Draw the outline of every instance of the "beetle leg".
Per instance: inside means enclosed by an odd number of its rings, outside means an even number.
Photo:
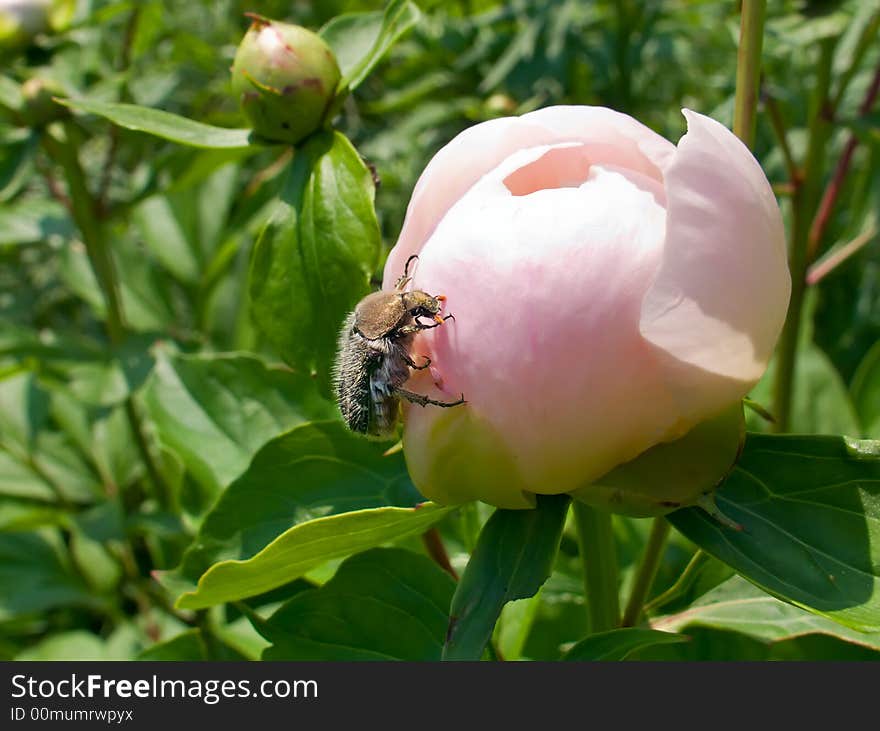
[[[431,359],[426,356],[420,356],[425,359],[423,365],[417,365],[414,361],[408,354],[404,354],[404,359],[409,366],[415,370],[422,370],[428,368],[431,364]]]
[[[437,401],[426,396],[412,392],[401,388],[397,387],[393,389],[395,393],[411,402],[419,405],[423,407],[430,404],[442,407],[452,407],[466,403],[463,393],[458,401],[450,402]]]
[[[435,316],[435,324],[428,325],[423,323],[416,319],[415,324],[418,330],[432,329],[439,326],[445,322],[445,321],[450,319],[454,320],[455,319],[454,315],[450,314],[443,317],[438,316],[440,315]]]

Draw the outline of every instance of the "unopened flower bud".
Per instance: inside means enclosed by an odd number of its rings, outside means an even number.
[[[327,119],[341,76],[337,62],[328,45],[316,34],[299,26],[272,21],[253,15],[253,22],[238,48],[232,68],[232,87],[257,135],[269,140],[294,144],[321,128]]]
[[[20,113],[21,121],[26,125],[32,127],[42,127],[69,114],[68,109],[54,101],[52,97],[66,96],[65,90],[56,81],[40,77],[32,77],[25,82],[21,88],[23,103]]]
[[[461,133],[432,159],[417,183],[398,242],[386,261],[384,287],[391,291],[409,262],[412,289],[445,296],[444,310],[456,318],[415,336],[411,357],[431,367],[414,371],[404,389],[443,403],[464,396],[466,403],[453,409],[405,404],[404,452],[413,482],[426,497],[446,505],[477,499],[505,508],[531,507],[535,494],[569,493],[581,501],[636,515],[658,514],[703,500],[734,464],[742,437],[741,400],[763,375],[784,322],[789,301],[790,281],[781,213],[767,178],[749,150],[723,124],[686,109],[688,132],[676,146],[628,116],[605,108],[561,106],[481,123]]]
[[[37,34],[53,31],[57,32],[65,29],[69,26],[76,8],[76,0],[0,0],[0,49],[17,49],[30,43]]]

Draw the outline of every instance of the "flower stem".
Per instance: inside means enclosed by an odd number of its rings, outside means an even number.
[[[72,216],[79,230],[105,302],[108,335],[112,343],[120,343],[124,333],[121,304],[114,266],[99,219],[96,201],[89,191],[84,172],[79,162],[76,147],[71,138],[72,128],[68,123],[60,129],[57,135],[49,131],[43,138],[44,145],[50,157],[62,168],[67,184]]]
[[[617,628],[620,614],[619,606],[618,567],[616,544],[613,532],[611,513],[584,504],[577,501],[572,501],[583,569],[583,576],[588,612],[589,633],[595,633]]]
[[[784,432],[789,429],[797,349],[806,280],[810,225],[819,200],[822,165],[825,149],[832,130],[829,101],[833,55],[835,38],[820,40],[818,71],[809,112],[808,144],[803,170],[803,182],[796,189],[792,199],[793,212],[789,251],[789,264],[792,281],[791,297],[786,321],[779,344],[775,379],[773,412],[776,418],[775,431]]]
[[[796,189],[800,185],[802,178],[802,172],[795,161],[791,148],[788,142],[786,125],[777,101],[770,93],[764,95],[764,106],[784,159],[789,178],[789,183],[791,187],[789,194],[793,194]]]
[[[653,522],[647,545],[640,564],[621,623],[621,627],[631,627],[636,625],[642,612],[643,607],[658,570],[667,538],[670,528],[669,523],[662,517],[656,517]]]
[[[878,233],[878,227],[871,225],[851,241],[837,249],[830,252],[822,259],[812,264],[808,270],[806,278],[807,285],[812,286],[817,284],[829,274],[848,260],[876,237]]]
[[[733,131],[748,147],[752,147],[754,140],[761,67],[761,57],[766,6],[766,0],[742,0],[740,39],[737,60],[736,88]]]
[[[99,213],[99,202],[90,192],[73,137],[74,129],[70,122],[46,132],[43,138],[44,148],[51,159],[61,167],[67,184],[71,214],[79,231],[105,303],[107,332],[110,342],[115,345],[119,344],[125,336],[125,327],[117,275]],[[157,501],[164,508],[170,507],[171,491],[165,482],[150,450],[133,398],[130,394],[125,404],[125,410],[136,444],[153,485]]]
[[[809,233],[807,251],[808,264],[814,260],[819,252],[823,237],[851,166],[853,156],[858,143],[858,138],[855,134],[851,133],[839,158],[833,174],[824,192]],[[864,99],[859,108],[859,118],[864,118],[870,114],[880,92],[880,63],[878,63]]]

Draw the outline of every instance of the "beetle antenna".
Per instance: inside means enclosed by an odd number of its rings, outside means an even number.
[[[403,275],[399,277],[396,283],[396,289],[401,292],[408,282],[410,282],[413,278],[408,274],[411,263],[419,258],[418,254],[413,254],[406,261]]]

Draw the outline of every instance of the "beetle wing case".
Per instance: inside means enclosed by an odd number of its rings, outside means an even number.
[[[361,335],[369,340],[374,340],[388,335],[401,321],[406,315],[406,311],[401,293],[382,291],[365,296],[357,306],[354,312],[354,326]]]

